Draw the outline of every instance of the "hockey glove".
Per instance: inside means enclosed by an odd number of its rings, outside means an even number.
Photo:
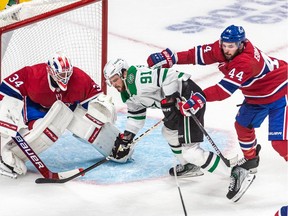
[[[124,134],[119,134],[115,141],[111,156],[116,159],[119,160],[127,156],[129,153],[131,149],[131,145],[130,144],[132,141],[135,135],[134,133],[128,131],[124,131]]]
[[[166,50],[164,50],[160,53],[154,53],[149,56],[147,60],[148,65],[149,67],[158,68],[156,67],[170,68],[175,64],[176,64],[178,59],[177,58],[177,54],[173,53],[169,48],[166,48]]]
[[[204,96],[198,92],[195,93],[191,95],[191,98],[186,101],[182,101],[178,103],[181,114],[188,117],[191,116],[191,112],[192,114],[196,114],[199,109],[203,108],[206,102],[206,100]]]

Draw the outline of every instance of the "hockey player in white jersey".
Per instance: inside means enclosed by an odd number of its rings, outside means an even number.
[[[178,92],[183,98],[191,98],[191,92],[202,92],[201,88],[190,79],[190,75],[179,72],[178,73],[173,69],[153,69],[142,66],[128,66],[125,60],[119,58],[111,60],[107,63],[104,69],[104,74],[109,85],[115,87],[121,94],[123,102],[127,104],[128,112],[126,128],[123,134],[119,135],[112,150],[114,159],[126,161],[127,155],[131,154],[131,150],[127,145],[144,125],[147,108],[161,108],[164,115],[164,126],[162,130],[162,134],[169,144],[172,151],[180,163],[177,167],[177,176],[197,176],[203,174],[199,167],[211,172],[227,173],[229,177],[229,171],[223,162],[219,161],[219,156],[211,152],[205,151],[199,146],[203,139],[203,134],[192,118],[181,115],[178,106],[177,101],[174,95]],[[196,115],[200,122],[204,123],[205,106],[203,102],[203,108],[199,109]],[[170,175],[174,175],[173,168],[169,170]]]
[[[128,112],[126,128],[123,134],[119,134],[115,142],[112,152],[111,159],[124,162],[131,156],[134,147],[128,144],[139,130],[143,127],[146,116],[146,109],[150,107],[161,108],[164,115],[164,126],[162,130],[162,134],[168,142],[173,153],[178,159],[180,163],[177,167],[177,176],[196,176],[204,174],[199,170],[199,166],[204,170],[211,173],[223,175],[229,177],[231,172],[231,168],[226,166],[217,154],[200,148],[200,144],[203,140],[203,136],[202,132],[189,114],[183,115],[179,113],[186,111],[180,109],[185,100],[193,97],[197,102],[191,111],[204,126],[205,98],[201,89],[190,79],[190,75],[179,72],[172,68],[169,69],[159,68],[154,69],[143,66],[129,66],[125,60],[120,58],[111,60],[107,63],[104,69],[104,75],[108,84],[118,90],[121,94],[122,100],[127,104]],[[245,181],[237,182],[239,190],[235,192],[233,201],[235,202],[240,199],[250,185],[250,178]],[[175,97],[179,98],[179,93],[183,100],[177,102]],[[237,162],[237,154],[231,161]],[[169,171],[170,175],[174,175],[172,167]]]

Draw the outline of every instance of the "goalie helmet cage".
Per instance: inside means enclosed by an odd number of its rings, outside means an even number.
[[[72,64],[80,68],[90,75],[95,82],[101,86],[102,90],[106,93],[106,83],[103,74],[103,68],[107,61],[107,44],[108,0],[32,0],[32,1],[14,5],[0,13],[0,42],[1,54],[0,81],[10,74],[22,68],[22,67],[45,62],[57,51],[61,51],[65,53],[70,57]]]

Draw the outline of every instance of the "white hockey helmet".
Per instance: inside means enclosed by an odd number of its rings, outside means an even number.
[[[62,91],[66,91],[67,89],[68,82],[73,72],[73,67],[70,60],[65,54],[61,52],[57,52],[48,60],[47,65],[47,70],[49,74],[52,78],[57,84]]]
[[[126,61],[120,58],[115,58],[117,59],[113,59],[107,62],[104,68],[104,74],[106,81],[106,83],[111,87],[110,78],[117,74],[122,78],[123,78],[123,73],[126,69],[127,71],[129,67]]]

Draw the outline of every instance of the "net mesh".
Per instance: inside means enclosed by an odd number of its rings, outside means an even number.
[[[82,1],[68,0],[43,0],[39,1],[36,0],[16,5],[0,13],[0,34],[2,31],[1,40],[1,80],[10,74],[23,67],[47,61],[55,52],[60,51],[64,52],[71,60],[73,65],[79,67],[87,73],[101,86],[102,81],[102,55],[106,48],[103,48],[102,27],[102,1],[94,0],[84,0],[91,2],[80,7],[72,6],[74,10],[70,10],[70,6]],[[49,12],[64,7],[68,9],[58,14],[56,13],[46,18],[45,13],[48,16]],[[17,28],[7,31],[7,27],[14,24],[20,24]],[[28,21],[32,18],[40,16],[46,19],[39,18],[32,22]]]

